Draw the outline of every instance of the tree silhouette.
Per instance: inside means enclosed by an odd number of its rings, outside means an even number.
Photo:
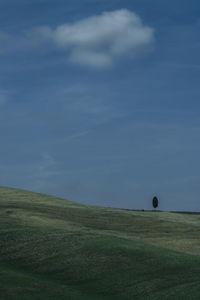
[[[156,197],[154,197],[152,201],[152,204],[154,208],[157,208],[158,206],[158,198]]]

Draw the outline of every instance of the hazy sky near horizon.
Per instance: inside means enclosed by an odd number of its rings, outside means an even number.
[[[120,0],[111,1],[97,0],[0,0],[0,133],[1,137],[0,152],[0,185],[21,188],[61,196],[77,202],[106,206],[142,209],[150,209],[152,196],[157,195],[160,200],[160,209],[169,210],[185,210],[200,211],[200,16],[200,3],[196,0]]]

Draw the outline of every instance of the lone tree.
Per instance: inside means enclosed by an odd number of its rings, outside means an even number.
[[[158,198],[156,197],[154,197],[152,201],[152,204],[154,208],[157,208],[158,206]]]

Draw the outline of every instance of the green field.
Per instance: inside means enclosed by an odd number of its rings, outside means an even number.
[[[141,211],[122,210],[116,209],[95,207],[78,204],[65,200],[46,195],[19,190],[1,187],[0,192],[0,299],[34,299],[100,300],[153,299],[200,299],[200,214]]]

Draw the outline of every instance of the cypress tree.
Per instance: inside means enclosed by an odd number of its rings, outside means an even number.
[[[154,197],[152,201],[152,204],[154,208],[157,208],[158,206],[158,198],[156,197]]]

